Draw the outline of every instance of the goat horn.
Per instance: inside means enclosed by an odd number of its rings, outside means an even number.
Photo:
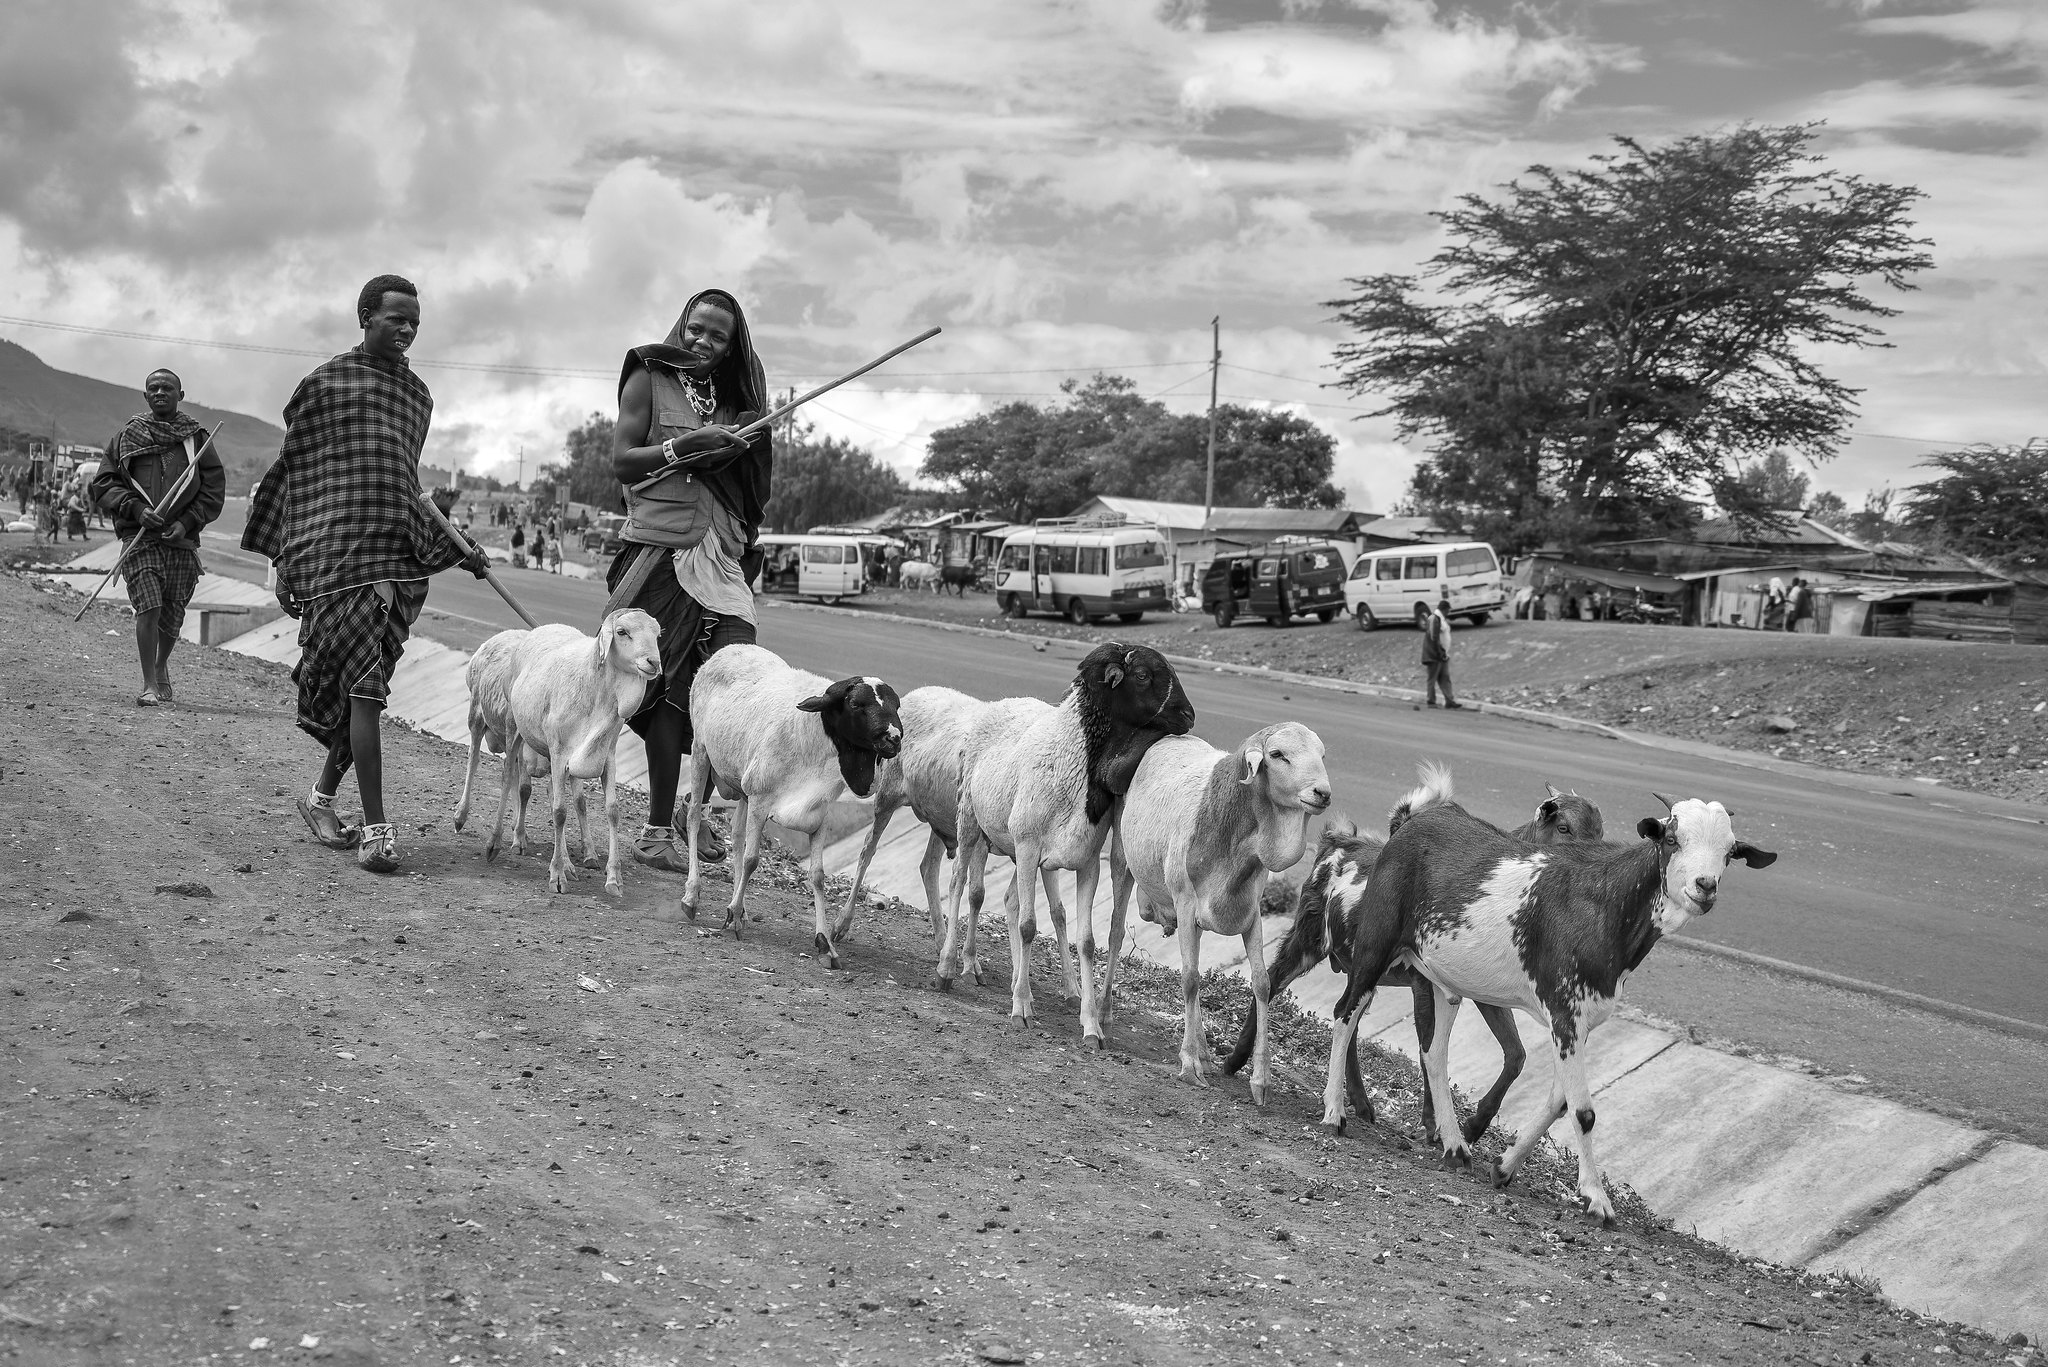
[[[1675,810],[1674,805],[1671,800],[1653,791],[1652,796],[1666,807],[1668,811]]]
[[[1546,781],[1545,785],[1548,795],[1554,799],[1565,795],[1552,783]]]

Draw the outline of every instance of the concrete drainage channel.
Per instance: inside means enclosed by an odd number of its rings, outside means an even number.
[[[1609,1170],[1679,1228],[1768,1262],[1871,1279],[1902,1307],[2005,1335],[2021,1331],[2037,1342],[2048,1335],[2048,1151],[1883,1099],[1840,1092],[1815,1079],[1703,1047],[1634,1021],[1615,1019],[1599,1030],[1590,1049],[1590,1071]],[[415,636],[393,680],[389,709],[395,720],[466,746],[466,654]],[[878,849],[869,874],[870,889],[922,907],[918,869],[928,830],[905,817]],[[1360,1033],[1413,1059],[1416,1050],[1407,992],[1380,992]],[[1461,1089],[1484,1090],[1499,1067],[1491,1035],[1470,1027],[1454,1034],[1450,1072]],[[297,622],[280,617],[222,641],[223,649],[284,664],[295,661]],[[1527,1113],[1550,1083],[1545,1044],[1531,1022],[1517,1015],[1531,1060],[1501,1109],[1504,1119]],[[1177,971],[1178,949],[1156,926],[1133,917],[1126,932],[1131,953]],[[1327,1017],[1340,983],[1323,967],[1291,988],[1299,1003]],[[251,585],[207,574],[198,597],[241,605]],[[865,832],[827,846],[827,872],[850,875]],[[1204,965],[1243,968],[1242,946],[1219,936],[1204,943]],[[644,787],[644,754],[630,735],[620,742],[621,780]],[[1091,914],[1101,942],[1107,937],[1109,880],[1105,869]],[[991,870],[988,906],[1001,906],[1011,872],[1007,865]],[[1570,1147],[1561,1121],[1550,1137]]]

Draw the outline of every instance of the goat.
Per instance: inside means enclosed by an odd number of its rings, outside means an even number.
[[[1170,663],[1150,648],[1107,641],[1083,658],[1068,692],[1056,708],[1028,699],[992,704],[972,725],[963,753],[958,820],[959,857],[953,883],[947,940],[940,953],[936,976],[942,984],[957,976],[963,888],[981,888],[990,850],[1010,856],[1016,865],[1008,918],[1012,968],[1012,1019],[1027,1026],[1032,1013],[1032,992],[1022,927],[1034,923],[1037,886],[1045,870],[1072,869],[1081,924],[1079,992],[1084,1036],[1100,1041],[1102,1031],[1094,980],[1095,946],[1091,908],[1113,804],[1125,793],[1148,748],[1165,736],[1186,734],[1194,725],[1194,711]],[[1051,901],[1063,978],[1073,984],[1060,907]]]
[[[1312,869],[1299,892],[1295,923],[1277,949],[1268,974],[1276,994],[1327,956],[1338,973],[1347,972],[1352,922],[1385,839],[1359,833],[1351,823],[1339,820],[1323,833]],[[1605,825],[1598,808],[1587,799],[1546,784],[1548,794],[1529,823],[1506,834],[1533,845],[1602,840]],[[1506,1093],[1519,1076],[1527,1057],[1510,1009],[1478,1002],[1478,1010],[1502,1049],[1503,1071],[1463,1124],[1467,1142],[1476,1142],[1493,1120]],[[1427,980],[1399,966],[1383,976],[1380,986],[1410,984],[1420,1051],[1427,1051],[1433,1034],[1433,996]],[[1450,799],[1449,774],[1443,774],[1437,787],[1426,784],[1402,798],[1388,816],[1390,836],[1408,818],[1434,801]],[[1375,1116],[1360,1076],[1355,1052],[1346,1058],[1346,1089],[1352,1109],[1370,1124]],[[1221,1066],[1225,1074],[1237,1073],[1251,1053],[1256,1021],[1248,1014],[1233,1050]],[[1437,1144],[1436,1119],[1426,1076],[1421,1107],[1427,1141]]]
[[[606,615],[594,639],[571,626],[552,624],[533,629],[515,648],[516,667],[508,692],[509,743],[520,750],[519,764],[506,763],[502,793],[508,790],[517,767],[522,787],[541,771],[551,772],[554,845],[549,881],[552,892],[564,892],[574,871],[566,856],[568,805],[573,792],[579,811],[580,842],[584,859],[590,858],[587,807],[581,780],[601,777],[609,843],[605,888],[614,897],[622,893],[616,774],[616,748],[621,725],[642,704],[648,682],[660,674],[659,623],[645,611],[627,608]]]
[[[1328,808],[1331,794],[1322,741],[1310,728],[1290,722],[1265,727],[1228,754],[1190,735],[1162,739],[1147,750],[1119,807],[1110,859],[1114,893],[1104,1005],[1112,992],[1127,899],[1134,889],[1149,918],[1178,928],[1184,1008],[1181,1080],[1205,1087],[1199,956],[1202,931],[1242,937],[1254,999],[1255,1048],[1250,1089],[1255,1105],[1266,1105],[1268,982],[1259,911],[1269,873],[1291,867],[1305,851],[1308,818]]]
[[[716,652],[702,665],[692,685],[689,708],[694,737],[691,755],[691,793],[703,794],[714,781],[723,795],[738,802],[732,828],[744,840],[724,928],[736,936],[745,913],[745,892],[758,863],[764,827],[769,820],[810,837],[809,878],[814,904],[814,946],[832,969],[841,966],[837,944],[849,932],[862,881],[856,877],[842,914],[829,924],[824,893],[823,844],[818,838],[830,803],[845,794],[867,799],[875,792],[878,763],[898,757],[904,736],[897,693],[881,679],[857,675],[834,682],[788,665],[780,657],[756,645],[734,645]],[[692,802],[689,813],[689,863],[680,911],[694,921],[702,875],[697,843],[704,803]]]
[[[1386,842],[1354,919],[1347,983],[1337,1006],[1324,1094],[1324,1129],[1342,1133],[1341,1066],[1378,982],[1390,965],[1405,964],[1429,979],[1437,1028],[1423,1057],[1445,1158],[1469,1165],[1470,1145],[1456,1118],[1446,1071],[1449,1037],[1457,1006],[1464,997],[1521,1010],[1548,1029],[1556,1066],[1549,1095],[1494,1171],[1496,1185],[1505,1186],[1549,1126],[1568,1108],[1574,1113],[1579,1193],[1590,1212],[1611,1225],[1614,1210],[1599,1171],[1592,1140],[1595,1117],[1584,1061],[1585,1040],[1611,1013],[1621,985],[1659,939],[1713,908],[1724,868],[1734,858],[1760,870],[1778,856],[1737,839],[1723,805],[1689,798],[1668,806],[1667,818],[1642,818],[1634,845],[1560,844],[1533,849],[1472,816],[1444,794],[1436,794]]]
[[[928,589],[935,593],[940,589],[940,572],[937,566],[926,561],[910,560],[901,563],[899,585],[905,589]]]

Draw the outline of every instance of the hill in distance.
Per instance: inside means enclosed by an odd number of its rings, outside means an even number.
[[[54,419],[57,441],[103,447],[131,416],[144,410],[140,372],[129,386],[55,369],[24,347],[0,338],[0,428],[9,429],[0,445],[12,445],[29,435],[48,439]],[[182,410],[209,428],[226,421],[216,445],[226,470],[229,494],[244,494],[276,458],[285,434],[280,425],[246,414],[187,401]]]

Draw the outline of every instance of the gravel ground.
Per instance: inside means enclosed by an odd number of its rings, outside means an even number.
[[[1462,696],[1507,703],[1817,764],[1943,784],[2035,803],[2048,803],[2048,648],[1916,640],[1843,638],[1732,630],[1497,620],[1484,627],[1456,627],[1453,674]],[[1156,616],[1134,626],[1075,627],[1054,618],[1003,619],[985,594],[956,598],[878,589],[845,611],[883,611],[1074,639],[1129,639],[1174,654],[1368,683],[1421,687],[1417,636],[1407,627],[1361,633],[1348,621],[1276,629],[1258,622],[1218,629],[1209,618],[1191,614]]]

